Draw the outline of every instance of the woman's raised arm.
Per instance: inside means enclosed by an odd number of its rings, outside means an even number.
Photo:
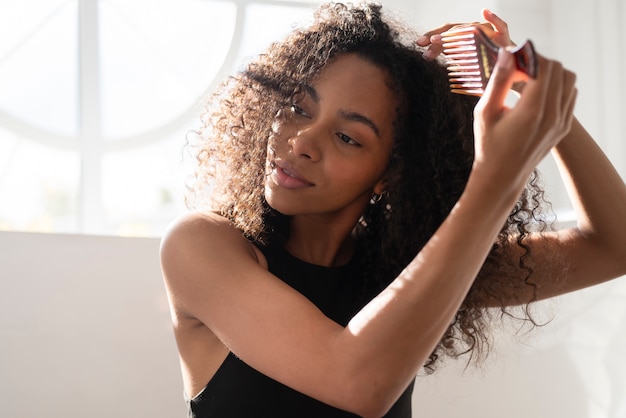
[[[345,328],[328,319],[309,301],[267,271],[259,254],[228,221],[217,216],[192,216],[177,223],[163,239],[162,264],[175,325],[188,318],[198,319],[230,350],[255,369],[301,392],[334,406],[365,416],[380,416],[390,408],[431,354],[456,313],[533,168],[570,129],[575,92],[573,75],[554,62],[540,57],[541,75],[529,83],[518,106],[511,111],[504,111],[504,98],[513,81],[514,71],[511,54],[503,52],[476,114],[477,157],[465,191],[448,217],[417,256],[392,283],[353,318]],[[464,251],[459,251],[458,242],[464,242]]]

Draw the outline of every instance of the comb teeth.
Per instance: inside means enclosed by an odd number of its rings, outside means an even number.
[[[455,29],[442,33],[443,49],[449,78],[450,88],[453,93],[482,96],[494,64],[489,67],[489,53],[493,53],[493,45],[486,43],[483,37],[490,41],[479,28],[471,26]],[[481,47],[481,42],[486,44],[489,48]],[[495,55],[497,58],[497,47],[495,47]]]
[[[452,93],[475,95],[482,95],[495,65],[499,48],[480,28],[473,26],[462,26],[442,33],[443,51],[448,72],[450,86]],[[514,56],[517,69],[532,78],[536,78],[537,72],[537,62],[533,46],[529,40],[525,42],[511,51]]]

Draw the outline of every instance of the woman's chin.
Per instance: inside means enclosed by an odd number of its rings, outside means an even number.
[[[265,200],[269,207],[280,214],[289,216],[294,214],[295,207],[294,209],[292,202],[286,201],[277,196],[270,188],[266,187],[265,192]]]

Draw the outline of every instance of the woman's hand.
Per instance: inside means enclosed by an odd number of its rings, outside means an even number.
[[[515,170],[517,184],[525,184],[528,175],[550,150],[569,132],[573,118],[573,111],[576,95],[575,74],[567,70],[558,62],[538,55],[539,67],[539,77],[529,82],[529,91],[524,93],[513,110],[504,105],[506,98],[514,84],[520,80],[511,53],[502,48],[493,74],[481,99],[475,109],[475,166],[487,163],[493,176],[500,170]],[[494,42],[503,47],[515,46],[510,37],[508,24],[488,9],[482,9],[482,15],[486,22],[445,24],[426,33],[417,40],[418,45],[428,48],[423,55],[428,59],[435,59],[443,50],[441,33],[457,26],[468,25],[480,27]]]
[[[482,15],[486,22],[460,23],[453,23],[445,24],[435,29],[429,31],[424,34],[416,41],[419,46],[428,47],[423,56],[428,59],[434,59],[442,52],[443,48],[441,34],[457,26],[464,26],[468,25],[480,27],[495,43],[503,47],[514,46],[515,44],[511,41],[507,23],[488,9],[482,9]]]
[[[528,81],[526,88],[515,108],[510,109],[505,106],[505,98],[515,79],[516,70],[512,54],[501,48],[493,74],[483,95],[474,110],[475,156],[475,166],[488,166],[490,175],[506,175],[502,178],[514,178],[517,185],[523,187],[529,174],[549,152],[557,144],[567,135],[571,127],[577,92],[575,85],[576,75],[562,66],[560,62],[537,55],[539,63],[539,73],[536,79]]]

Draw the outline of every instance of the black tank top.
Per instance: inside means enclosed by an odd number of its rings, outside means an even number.
[[[294,390],[260,373],[236,357],[233,353],[229,353],[226,359],[201,393],[188,402],[189,418],[336,418],[357,417],[352,413],[335,408]],[[337,267],[325,267],[307,263],[292,256],[281,248],[262,248],[268,262],[268,270],[308,298],[327,316],[343,326],[362,308],[359,297],[362,288],[356,256],[348,265]],[[412,382],[385,417],[390,418],[411,418],[411,395],[413,388]]]

